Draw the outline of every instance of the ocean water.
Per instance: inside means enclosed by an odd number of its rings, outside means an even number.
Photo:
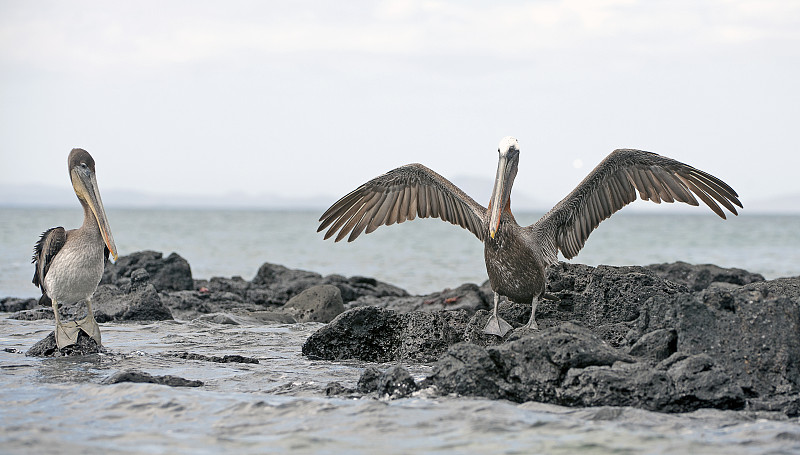
[[[52,330],[52,321],[16,321],[0,313],[0,453],[188,453],[392,453],[722,453],[727,454],[800,453],[800,421],[773,414],[706,410],[674,416],[627,408],[574,408],[457,397],[433,397],[425,390],[401,400],[328,398],[323,391],[332,380],[353,388],[367,363],[312,361],[300,355],[301,345],[321,324],[260,324],[245,320],[235,326],[199,321],[180,321],[145,324],[101,324],[107,354],[75,358],[30,359],[22,353]],[[480,244],[470,233],[437,220],[421,220],[381,229],[350,244],[325,241],[316,232],[315,212],[137,210],[108,210],[109,220],[121,255],[145,249],[179,253],[190,262],[195,278],[239,275],[250,280],[264,261],[323,273],[375,276],[417,294],[487,279]],[[800,275],[800,216],[742,216],[723,221],[711,215],[662,214],[620,213],[603,223],[574,262],[593,264],[643,264],[681,260],[749,269],[770,278]],[[33,296],[31,249],[40,232],[52,226],[77,227],[81,221],[81,209],[0,209],[0,296]],[[102,384],[110,375],[130,368],[156,375],[169,374],[205,382],[200,388],[177,388],[148,384]],[[259,364],[226,364],[177,358],[174,354],[183,351],[212,356],[238,354],[259,359]],[[417,380],[427,376],[432,365],[406,365]],[[519,214],[520,223],[533,223],[539,214]]]
[[[487,279],[483,258],[482,244],[469,232],[440,220],[422,219],[382,228],[351,243],[327,241],[316,230],[320,212],[247,210],[164,210],[108,209],[108,217],[120,256],[143,250],[161,251],[166,255],[175,251],[189,261],[195,278],[228,277],[237,275],[250,280],[265,261],[327,274],[371,276],[399,286],[415,294],[425,294],[469,282],[481,283]],[[744,215],[723,220],[702,210],[689,214],[666,205],[656,214],[621,211],[602,223],[591,235],[582,251],[572,262],[594,265],[640,265],[681,260],[692,263],[712,263],[725,267],[738,267],[763,274],[767,278],[800,275],[800,215]],[[31,262],[32,248],[40,233],[50,227],[60,225],[68,229],[78,227],[82,221],[82,210],[76,209],[0,208],[0,296],[33,297],[38,293],[30,282],[33,274]],[[540,213],[516,214],[519,224],[531,224],[541,217]]]

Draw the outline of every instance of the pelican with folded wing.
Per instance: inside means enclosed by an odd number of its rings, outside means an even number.
[[[117,252],[99,191],[95,174],[95,162],[87,151],[75,148],[68,156],[68,167],[73,188],[84,210],[84,220],[81,227],[67,231],[62,227],[51,228],[43,233],[34,248],[33,262],[35,266],[33,284],[40,287],[43,295],[39,302],[46,304],[49,298],[55,314],[56,323],[55,338],[59,349],[76,343],[81,330],[94,339],[97,345],[101,345],[100,329],[94,318],[91,306],[91,297],[102,278],[105,262],[110,254],[117,260]],[[58,303],[76,303],[86,299],[88,316],[81,320],[62,323],[59,317]]]

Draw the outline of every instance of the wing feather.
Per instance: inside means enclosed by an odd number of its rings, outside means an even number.
[[[334,241],[338,241],[350,234],[348,241],[353,241],[363,232],[370,233],[382,225],[389,225],[419,218],[436,217],[467,229],[482,241],[486,234],[486,208],[480,205],[445,178],[423,165],[415,163],[397,168],[373,179],[360,186],[340,199],[325,211],[320,218],[319,232],[327,228],[324,238],[329,238],[339,231]]]
[[[548,263],[556,263],[558,249],[568,259],[578,254],[592,231],[604,220],[637,198],[637,192],[640,199],[666,203],[681,202],[691,205],[699,205],[697,197],[721,218],[726,217],[720,205],[737,216],[736,207],[742,207],[737,193],[727,184],[715,176],[678,161],[652,153],[633,149],[618,149],[609,155],[566,197],[538,221],[529,227],[534,232]]]
[[[45,282],[45,278],[54,258],[62,248],[66,242],[67,238],[67,231],[61,226],[49,229],[41,234],[39,240],[35,243],[32,259],[35,269],[32,281],[34,285],[41,288],[43,294],[46,294]]]

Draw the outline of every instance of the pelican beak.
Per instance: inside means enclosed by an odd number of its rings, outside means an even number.
[[[490,211],[489,234],[491,238],[494,238],[499,227],[502,213],[509,201],[511,189],[516,172],[517,155],[512,156],[504,151],[500,152],[496,178],[490,202]]]
[[[109,225],[99,190],[94,172],[88,169],[76,167],[72,169],[71,174],[74,189],[80,198],[87,202],[89,207],[96,219],[105,244],[113,258],[115,262],[118,257],[117,251]]]

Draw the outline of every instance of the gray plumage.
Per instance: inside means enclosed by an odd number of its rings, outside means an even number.
[[[111,253],[116,260],[116,249],[96,182],[94,159],[83,149],[73,149],[68,158],[68,167],[73,187],[84,210],[84,221],[80,228],[67,231],[62,227],[51,228],[44,232],[34,246],[33,262],[35,267],[32,283],[42,289],[40,304],[53,306],[56,318],[56,341],[59,348],[75,343],[81,328],[101,345],[99,327],[93,318],[90,299],[102,277],[105,263]],[[61,324],[58,313],[58,303],[76,303],[83,300],[87,301],[87,317],[80,321]]]
[[[325,240],[338,232],[335,242],[348,236],[351,242],[363,232],[370,233],[380,226],[403,222],[418,217],[437,217],[468,230],[484,243],[486,266],[491,286],[495,292],[519,303],[534,303],[529,327],[535,328],[535,307],[545,288],[545,268],[557,262],[558,250],[568,259],[576,256],[599,223],[638,197],[658,203],[681,202],[698,206],[698,199],[710,207],[720,218],[726,218],[723,208],[737,215],[736,207],[743,207],[736,192],[722,180],[684,163],[654,153],[632,149],[617,149],[601,161],[576,188],[534,224],[524,227],[518,225],[510,211],[510,189],[516,174],[519,152],[516,139],[504,137],[498,150],[501,159],[492,199],[503,202],[500,207],[483,207],[445,178],[421,164],[411,164],[394,169],[365,183],[333,204],[321,217],[318,232],[327,228]],[[497,220],[496,235],[490,225],[493,219]]]

